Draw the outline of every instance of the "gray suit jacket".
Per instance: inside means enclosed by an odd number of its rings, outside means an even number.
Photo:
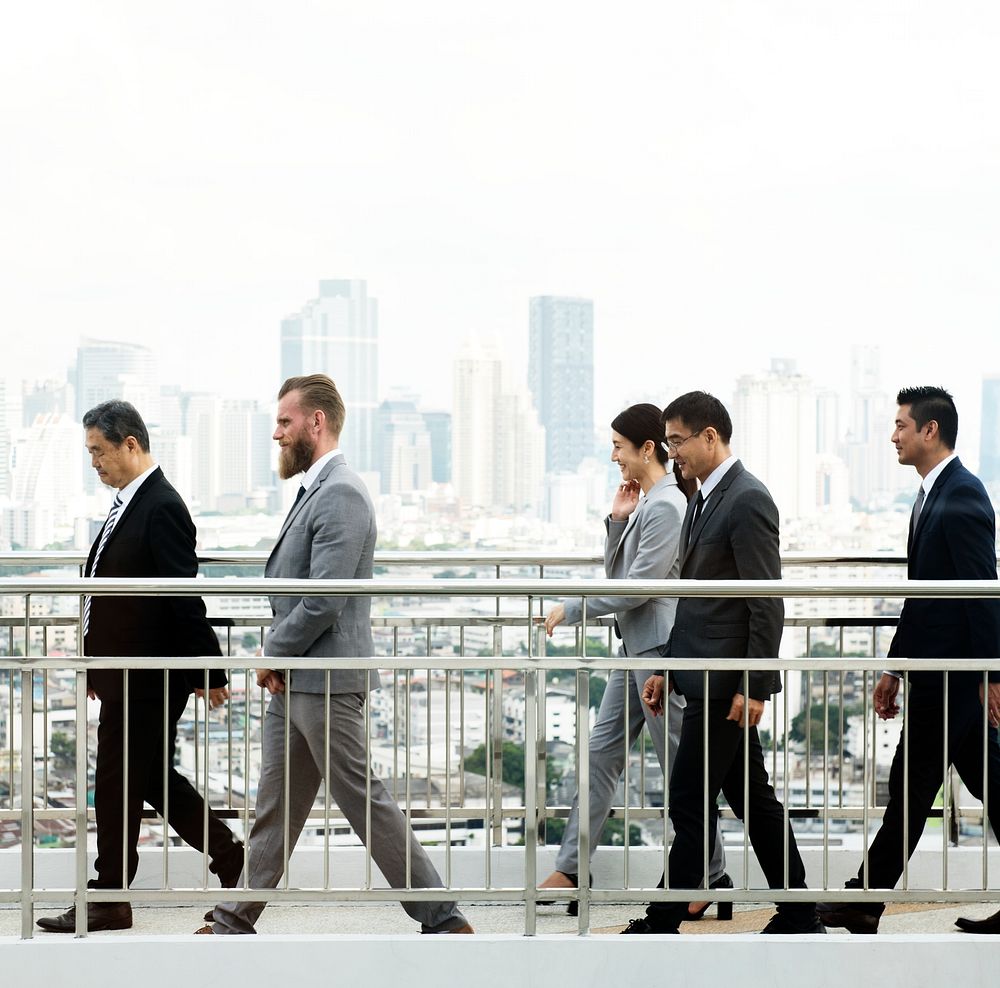
[[[347,467],[343,454],[334,457],[289,513],[265,567],[265,577],[298,579],[309,578],[324,579],[371,578],[377,534],[374,507],[361,479]],[[307,597],[271,596],[273,619],[264,650],[266,657],[341,657],[372,656],[373,647],[370,617],[371,597]],[[335,669],[330,672],[331,693],[363,692],[380,686],[378,672],[353,669]],[[290,690],[322,694],[326,676],[323,670],[292,670]]]
[[[687,503],[672,473],[668,473],[642,498],[626,522],[606,518],[605,571],[608,578],[655,579],[677,578],[679,571],[678,551],[681,525]],[[628,655],[636,655],[664,646],[670,635],[677,603],[675,598],[617,597],[594,597],[587,600],[587,619],[614,613]],[[580,623],[582,616],[582,601],[572,597],[564,603],[567,622]]]
[[[696,499],[692,499],[681,531],[681,579],[737,580],[781,579],[778,511],[766,487],[737,461],[727,472],[706,502],[697,525],[691,528]],[[780,598],[680,598],[666,656],[685,657],[734,659],[778,657],[785,608]],[[711,672],[709,679],[709,699],[728,699],[743,689],[743,675],[735,661],[733,672]],[[749,676],[749,692],[753,699],[764,700],[782,689],[778,672],[752,672]],[[675,687],[687,697],[704,698],[703,673],[670,668]]]

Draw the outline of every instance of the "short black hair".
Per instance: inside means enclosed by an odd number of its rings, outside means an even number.
[[[82,422],[85,429],[97,428],[105,438],[116,446],[120,446],[130,436],[135,438],[143,452],[149,453],[149,436],[147,428],[139,412],[128,402],[118,399],[113,399],[98,404],[84,414]]]
[[[673,399],[661,414],[661,423],[665,425],[670,419],[681,419],[694,434],[710,427],[714,427],[722,441],[728,445],[731,439],[733,430],[730,415],[721,401],[710,394],[702,391],[692,391]]]
[[[897,395],[897,405],[910,405],[910,413],[917,425],[918,429],[922,429],[931,421],[936,421],[942,443],[950,450],[954,450],[957,443],[958,423],[958,416],[953,397],[945,388],[931,386],[902,388]]]

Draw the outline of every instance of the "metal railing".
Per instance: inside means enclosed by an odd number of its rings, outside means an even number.
[[[402,802],[407,820],[439,820],[445,835],[444,890],[385,890],[372,887],[371,851],[365,851],[365,878],[358,889],[330,888],[328,866],[316,887],[291,888],[286,868],[284,887],[270,892],[246,889],[225,892],[226,899],[321,901],[354,898],[524,902],[526,933],[534,933],[538,893],[534,886],[537,851],[547,820],[566,815],[567,806],[550,804],[545,765],[547,677],[557,670],[572,672],[575,723],[587,724],[591,672],[655,667],[663,662],[591,655],[593,620],[571,633],[579,654],[547,657],[539,605],[542,599],[597,595],[803,598],[998,597],[997,582],[829,581],[821,584],[784,581],[625,581],[565,579],[491,579],[487,596],[515,603],[515,615],[379,616],[372,624],[391,639],[391,655],[323,662],[321,667],[393,669],[391,704],[394,796]],[[807,641],[814,628],[835,627],[841,637],[851,625],[872,629],[872,655],[866,658],[829,657],[740,661],[742,670],[781,669],[787,683],[772,715],[771,772],[788,820],[822,824],[822,898],[959,901],[999,898],[989,887],[985,810],[969,810],[965,816],[982,821],[982,888],[948,887],[949,828],[942,827],[942,880],[939,888],[913,889],[905,871],[900,890],[870,893],[829,888],[831,822],[860,819],[864,835],[881,810],[875,803],[877,754],[871,750],[874,722],[869,703],[871,676],[882,669],[876,635],[892,618],[793,618],[787,626],[806,628]],[[97,668],[204,669],[207,664],[235,669],[234,684],[243,679],[242,735],[235,739],[232,727],[239,714],[232,698],[225,712],[223,741],[213,741],[212,717],[194,722],[194,776],[207,799],[211,797],[211,752],[225,746],[229,797],[212,805],[247,830],[250,824],[251,708],[263,714],[263,696],[254,699],[249,663],[212,659],[102,659],[44,654],[25,658],[0,658],[0,714],[6,701],[8,795],[0,791],[0,821],[17,819],[22,833],[34,834],[39,821],[70,820],[77,835],[86,833],[91,816],[83,799],[63,808],[49,806],[48,673],[62,669],[74,677],[74,725],[87,723],[86,671]],[[24,615],[2,621],[31,650],[35,630],[73,626],[79,618],[32,616],[32,597],[158,594],[218,597],[327,594],[424,601],[484,597],[482,580],[279,581],[256,579],[143,580],[131,581],[52,577],[0,579],[0,598],[22,597]],[[670,806],[647,804],[642,783],[640,806],[629,805],[630,762],[626,759],[622,889],[591,889],[581,867],[582,888],[569,892],[544,891],[544,899],[578,900],[580,931],[588,930],[590,902],[686,900],[691,891],[648,888],[630,881],[629,823],[665,818]],[[523,799],[512,804],[503,787],[504,693],[523,693]],[[861,803],[851,803],[839,783],[844,777],[844,698],[846,685],[862,700]],[[479,882],[455,885],[451,836],[456,820],[478,822],[485,836]],[[485,754],[482,795],[472,795],[463,757],[467,752],[468,684],[473,678],[480,697]],[[523,884],[496,887],[490,846],[500,843],[511,820],[522,826],[524,839]],[[804,757],[790,745],[789,676],[803,675],[805,806],[792,806],[793,762]],[[34,902],[52,900],[54,891],[34,884],[35,843],[21,850],[21,888],[0,891],[0,901],[21,903],[23,936],[30,936]],[[713,891],[713,899],[743,901],[812,900],[819,891],[762,890],[749,884],[749,836],[742,830],[743,885],[731,892]],[[206,858],[201,889],[169,889],[169,841],[163,840],[163,890],[128,891],[132,901],[217,901],[219,892],[209,890]],[[431,692],[434,681],[443,689],[444,770],[438,799],[433,799]],[[86,901],[120,900],[123,891],[86,890],[86,842],[78,840],[72,894],[80,915]],[[414,727],[413,696],[418,671],[426,676],[425,765],[414,764],[411,734]],[[582,806],[589,801],[589,762],[585,731],[577,731],[574,767]],[[327,795],[310,817],[322,834],[325,861],[338,817]],[[810,751],[815,674],[821,689],[823,734],[821,758]],[[932,660],[935,670],[1000,670],[998,660]],[[76,744],[75,793],[87,792],[88,744]],[[486,630],[491,639],[490,655],[466,656],[469,629]],[[453,629],[458,635],[458,654],[435,653],[434,629]],[[237,741],[242,745],[243,806],[233,806],[233,764]],[[426,655],[400,655],[400,636],[425,635]],[[831,682],[839,697],[839,744],[831,748]],[[231,653],[234,629],[251,626],[263,632],[263,621],[235,617],[225,632]],[[732,668],[732,663],[685,659],[675,664],[693,670]],[[586,858],[592,837],[586,812],[580,818],[580,857]],[[317,668],[317,660],[280,660],[283,668]],[[928,660],[892,662],[901,671],[928,668]],[[940,817],[956,811],[946,783]],[[424,801],[415,796],[413,782],[426,769]],[[370,715],[366,734],[369,759],[377,742]],[[822,775],[821,799],[813,795],[812,772]],[[611,645],[610,629],[604,626],[600,637]],[[831,794],[831,775],[838,779],[838,793]],[[42,744],[35,737],[39,713]],[[665,868],[668,843],[661,842]]]

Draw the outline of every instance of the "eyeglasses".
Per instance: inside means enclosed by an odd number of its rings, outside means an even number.
[[[665,440],[660,442],[661,448],[669,454],[675,453],[689,440],[699,435],[704,430],[698,430],[679,440]]]

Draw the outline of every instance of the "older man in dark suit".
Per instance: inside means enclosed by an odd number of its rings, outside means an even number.
[[[975,798],[982,798],[984,740],[987,753],[988,816],[995,836],[1000,834],[1000,749],[996,730],[1000,719],[1000,673],[990,673],[986,692],[981,672],[948,673],[946,740],[944,676],[940,671],[912,671],[905,713],[909,747],[908,805],[904,798],[905,746],[901,737],[890,768],[889,798],[881,826],[868,852],[868,887],[888,890],[895,886],[922,833],[933,802],[942,785],[943,753],[947,742],[947,757]],[[935,386],[900,390],[893,440],[900,464],[914,466],[922,480],[911,517],[907,549],[909,579],[932,580],[997,580],[995,514],[982,483],[962,465],[955,452],[959,419],[951,394]],[[889,657],[1000,658],[1000,599],[907,599],[888,653]],[[882,903],[821,903],[821,914],[828,925],[845,927],[852,933],[876,933],[884,907]],[[900,676],[887,671],[873,691],[874,710],[884,720],[897,715]],[[1000,933],[1000,913],[981,921],[959,919],[956,924],[972,933]],[[863,888],[865,876],[863,866],[846,887]],[[983,705],[985,701],[990,725],[983,737]],[[908,847],[904,843],[904,829],[908,830]]]
[[[162,669],[133,670],[128,677],[128,716],[126,725],[124,673],[117,670],[94,670],[87,677],[91,696],[101,699],[94,798],[97,824],[97,877],[89,886],[102,889],[128,888],[138,868],[137,844],[144,800],[162,814],[164,805],[164,760],[166,764],[168,823],[190,846],[203,851],[205,805],[201,796],[173,766],[177,724],[192,690],[204,685],[203,674],[171,673],[166,692]],[[198,569],[195,528],[185,504],[152,459],[147,428],[134,406],[115,399],[96,406],[85,414],[86,446],[101,482],[118,490],[107,519],[91,549],[86,568],[87,576],[126,578],[195,576]],[[221,655],[218,640],[207,620],[204,603],[200,597],[146,596],[86,598],[81,632],[86,656],[174,656]],[[234,886],[242,867],[242,845],[216,815],[208,811],[208,846],[212,868],[224,886]],[[88,930],[128,929],[133,924],[130,903],[88,903]],[[75,907],[60,916],[39,918],[38,925],[48,932],[73,933],[76,925]],[[209,681],[209,702],[216,707],[228,697],[225,673],[212,671]],[[127,876],[123,875],[123,816],[126,820]],[[164,735],[164,703],[168,725]],[[127,739],[127,779],[124,755]]]
[[[707,694],[702,673],[671,667],[669,685],[687,698],[680,741],[669,784],[669,813],[676,833],[669,857],[669,886],[691,890],[704,886],[703,839],[707,812],[709,843],[714,845],[720,790],[739,819],[748,814],[749,838],[771,888],[784,887],[785,814],[768,780],[757,730],[767,700],[782,687],[775,672],[750,672],[747,697],[739,659],[777,657],[783,625],[783,602],[777,598],[680,598],[666,655],[678,660],[689,657],[731,660],[732,670],[709,673]],[[730,452],[732,422],[722,402],[703,392],[690,392],[673,401],[663,412],[666,443],[686,479],[697,478],[702,488],[689,504],[681,532],[681,579],[780,579],[778,512],[769,492]],[[782,903],[763,933],[826,933],[812,903]],[[643,918],[631,921],[626,934],[675,933],[687,914],[687,903],[652,903]],[[789,888],[805,888],[805,870],[789,827],[787,831]],[[664,676],[651,676],[645,685],[643,699],[653,710],[663,710]],[[749,722],[749,806],[744,807],[744,725]],[[704,783],[706,720],[708,724],[708,788]]]

